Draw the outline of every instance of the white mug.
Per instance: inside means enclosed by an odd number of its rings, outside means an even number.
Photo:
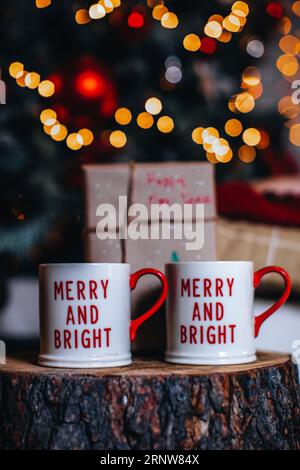
[[[134,341],[138,328],[160,308],[167,295],[167,283],[165,277],[160,271],[150,268],[142,269],[130,275],[130,265],[123,263],[72,263],[70,264],[41,264],[39,269],[40,291],[40,345],[39,364],[43,366],[75,368],[110,367],[124,366],[131,363],[130,341]],[[135,288],[138,279],[147,274],[152,274],[159,278],[162,284],[162,293],[151,309],[131,321],[130,302],[130,291]]]
[[[291,292],[291,283],[288,273],[281,268],[273,266],[264,268],[254,273],[252,262],[244,261],[215,261],[210,262],[188,262],[170,263],[165,266],[165,272],[169,287],[169,295],[167,301],[167,350],[165,356],[166,361],[174,363],[206,365],[215,364],[234,364],[251,362],[256,360],[254,339],[258,334],[262,323],[285,302]],[[258,285],[263,275],[274,271],[283,277],[285,284],[285,291],[279,300],[265,312],[257,316],[253,315],[254,290]]]

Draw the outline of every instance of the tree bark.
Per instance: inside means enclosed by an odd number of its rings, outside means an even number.
[[[124,368],[79,370],[42,368],[36,365],[34,356],[25,358],[11,358],[6,365],[0,367],[0,448],[5,449],[96,449],[115,450],[138,449],[148,450],[215,449],[300,449],[300,400],[297,370],[288,355],[259,353],[256,363],[231,366],[190,366],[172,365],[156,360],[136,359],[133,365]]]

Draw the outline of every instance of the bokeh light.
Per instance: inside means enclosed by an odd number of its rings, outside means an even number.
[[[289,139],[292,144],[298,147],[300,147],[300,124],[298,123],[296,124],[291,126],[289,135]]]
[[[256,39],[251,39],[247,44],[246,50],[248,54],[255,58],[259,58],[263,56],[264,52],[264,46],[262,42],[260,40]]]
[[[152,97],[148,99],[145,104],[145,108],[147,112],[153,115],[156,115],[160,113],[162,109],[162,105],[161,101],[157,98],[156,97]]]
[[[186,35],[183,41],[183,45],[186,50],[194,52],[195,51],[199,50],[201,43],[199,36],[198,36],[195,34],[190,34]]]
[[[75,21],[79,24],[86,24],[90,22],[91,20],[89,13],[87,9],[80,9],[76,12],[75,17]]]
[[[95,20],[103,18],[106,14],[105,8],[100,4],[98,3],[99,4],[94,4],[90,6],[89,10],[89,14],[90,18],[95,19]]]
[[[147,129],[151,128],[154,122],[153,116],[147,112],[141,112],[137,117],[137,125],[143,129]]]
[[[243,127],[241,123],[238,119],[230,119],[226,122],[225,127],[225,131],[227,134],[228,135],[232,137],[236,137],[240,135],[242,133]]]
[[[276,65],[279,71],[284,75],[289,77],[295,75],[298,70],[299,66],[297,58],[291,55],[285,54],[279,57],[276,62]]]
[[[68,133],[66,126],[62,125],[59,123],[51,127],[50,134],[53,140],[58,141],[62,141],[67,137]]]
[[[208,36],[212,38],[218,38],[221,36],[222,32],[222,26],[216,21],[210,21],[205,25],[204,32],[207,36]]]
[[[123,131],[119,130],[114,130],[116,131],[111,132],[109,139],[110,142],[113,147],[117,148],[121,148],[125,146],[127,142],[127,138],[125,133]]]
[[[176,14],[171,12],[167,12],[166,14],[165,12],[161,18],[161,25],[165,28],[169,29],[173,29],[176,28],[179,22],[178,18]]]
[[[39,83],[38,90],[39,94],[44,97],[48,97],[52,96],[55,92],[55,86],[53,82],[49,80],[45,80]]]
[[[57,115],[55,111],[51,109],[46,109],[42,111],[40,115],[40,119],[43,124],[47,126],[52,126],[56,123],[57,117]]]
[[[249,86],[254,86],[258,85],[261,79],[261,77],[260,73],[257,68],[253,66],[249,66],[244,70],[242,75],[242,79],[245,84]]]
[[[246,145],[244,145],[239,148],[238,155],[241,161],[242,161],[245,163],[251,163],[256,157],[256,151],[254,147]]]
[[[40,76],[38,73],[34,72],[31,72],[27,74],[24,81],[26,86],[31,89],[35,89],[38,88],[40,81]]]
[[[162,116],[158,119],[157,124],[157,128],[163,133],[168,133],[172,131],[174,127],[174,122],[172,118],[168,116]]]
[[[90,129],[84,128],[80,130],[79,129],[78,134],[82,137],[83,143],[83,145],[86,146],[90,145],[93,142],[94,138],[93,132]]]
[[[9,73],[13,78],[17,78],[19,76],[17,75],[22,75],[24,71],[24,66],[22,63],[18,62],[14,62],[10,65],[9,69]]]
[[[132,119],[132,115],[131,111],[127,108],[123,107],[124,108],[119,108],[115,113],[115,119],[118,124],[122,125],[126,125],[130,123]]]
[[[192,140],[197,144],[203,144],[202,134],[204,129],[203,127],[196,127],[192,132]]]
[[[243,92],[239,94],[238,94],[235,99],[235,106],[238,111],[242,113],[246,113],[250,112],[254,109],[255,105],[255,102],[253,96],[248,92]]]
[[[249,128],[244,131],[242,136],[244,143],[248,145],[249,146],[255,146],[259,143],[261,138],[260,133],[257,129],[253,128]]]
[[[83,140],[81,136],[76,133],[70,133],[67,138],[66,143],[68,147],[70,149],[75,151],[81,149],[81,148],[83,144]]]

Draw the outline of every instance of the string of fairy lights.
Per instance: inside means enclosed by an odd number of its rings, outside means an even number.
[[[300,41],[299,39],[300,33],[299,29],[296,29],[295,33],[291,34],[293,26],[292,21],[286,15],[282,21],[280,31],[282,36],[279,42],[279,46],[281,53],[276,62],[276,65],[282,76],[289,84],[289,88],[293,90],[290,83],[295,80],[295,76],[299,70],[299,62],[297,56],[299,57],[300,53]],[[278,111],[286,120],[285,125],[289,130],[289,139],[292,144],[296,146],[300,146],[300,124],[299,120],[300,108],[300,104],[293,101],[291,94],[282,97],[278,103]],[[300,1],[298,0],[291,5],[291,14],[297,17],[300,17]]]
[[[191,136],[194,143],[203,147],[207,160],[213,163],[228,163],[233,157],[233,151],[228,139],[242,139],[238,151],[238,158],[245,163],[251,163],[256,157],[256,149],[266,149],[271,141],[266,130],[243,126],[242,120],[230,116],[223,127],[227,138],[221,136],[219,130],[213,127],[197,127],[192,130]],[[246,24],[250,6],[245,1],[237,1],[232,4],[231,9],[227,16],[216,14],[209,17],[204,27],[203,36],[190,32],[185,35],[182,42],[184,49],[189,52],[200,52],[213,53],[216,48],[216,41],[227,43],[235,33],[240,33]],[[123,128],[134,121],[139,128],[145,130],[152,128],[156,122],[157,131],[167,134],[172,132],[175,126],[173,118],[162,113],[163,105],[160,99],[154,96],[145,101],[143,110],[134,118],[131,110],[124,107],[117,109],[114,116],[115,122]],[[254,110],[257,101],[263,95],[263,86],[260,73],[257,67],[251,66],[245,68],[242,74],[239,92],[229,98],[228,107],[230,113],[243,115]],[[70,133],[64,124],[60,123],[54,110],[48,108],[41,111],[40,118],[45,133],[56,141],[66,141],[66,145],[73,150],[79,150],[84,146],[91,145],[95,138],[92,130],[86,128]],[[286,16],[281,19],[282,37],[278,45],[283,53],[277,60],[276,66],[286,80],[290,80],[294,77],[299,67],[297,56],[300,51],[300,42],[297,37],[289,34],[292,28],[292,20]],[[37,90],[42,97],[49,98],[55,93],[55,84],[50,80],[42,80],[37,72],[27,72],[21,62],[15,62],[10,65],[9,72],[19,86]],[[100,20],[121,6],[121,0],[102,0],[87,7],[75,10],[75,21],[79,24],[86,24],[94,20]],[[300,112],[299,105],[293,104],[291,96],[285,96],[278,102],[278,111],[290,121],[286,124],[290,129],[290,142],[300,147],[300,124],[294,121]],[[164,29],[175,29],[179,24],[180,20],[175,12],[170,11],[163,0],[147,0],[147,6],[152,9],[152,18],[159,22]],[[166,64],[165,78],[171,84],[176,84],[182,77],[180,59]],[[127,145],[127,136],[124,130],[116,129],[108,132],[110,145],[119,149]],[[248,54],[255,58],[260,58],[264,53],[264,44],[256,37],[248,39],[246,47]],[[135,28],[142,26],[140,15],[137,11],[131,13],[128,18],[128,25]],[[267,7],[268,14],[278,18],[278,3],[270,3]],[[291,7],[293,15],[300,16],[300,0],[296,0]],[[51,6],[52,0],[36,0],[37,9]]]

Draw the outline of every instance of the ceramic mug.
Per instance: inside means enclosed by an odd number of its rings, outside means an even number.
[[[267,267],[254,272],[253,263],[246,261],[217,261],[215,262],[188,262],[170,263],[165,266],[165,272],[169,287],[169,295],[167,301],[167,350],[165,356],[166,361],[174,363],[207,365],[212,364],[234,364],[251,362],[256,360],[254,338],[258,336],[262,323],[274,313],[287,299],[291,290],[291,281],[289,275],[284,269],[274,266]],[[263,276],[268,273],[277,273],[283,278],[285,285],[284,292],[279,300],[263,313],[257,316],[253,316],[254,291]]]
[[[165,276],[160,271],[150,268],[144,268],[130,275],[130,265],[123,263],[74,263],[69,264],[41,264],[39,270],[40,292],[40,353],[38,363],[43,366],[75,368],[109,367],[124,366],[131,363],[130,341],[134,340],[139,327],[160,308],[166,297],[168,288]],[[161,281],[162,291],[158,300],[149,310],[131,321],[130,304],[130,291],[134,289],[139,278],[148,274],[154,275]]]

